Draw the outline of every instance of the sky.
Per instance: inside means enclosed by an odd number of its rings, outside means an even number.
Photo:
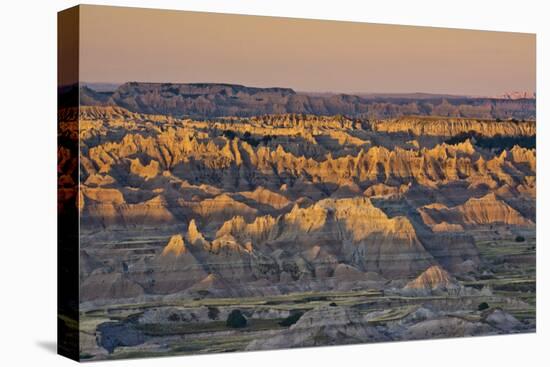
[[[351,93],[403,93],[418,92],[469,95],[496,95],[506,91],[535,91],[536,75],[535,35],[531,34],[373,24],[363,23],[219,14],[85,5],[80,10],[80,80],[86,82],[121,83],[129,81],[187,83],[197,82],[230,83],[261,87],[290,87],[297,91]]]

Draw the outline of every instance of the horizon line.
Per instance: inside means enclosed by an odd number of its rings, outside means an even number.
[[[274,88],[281,89],[290,89],[298,94],[323,94],[346,95],[353,95],[357,96],[366,95],[385,95],[414,94],[418,94],[440,96],[476,98],[494,98],[501,94],[518,92],[523,93],[533,93],[536,97],[536,91],[516,89],[511,88],[492,95],[482,94],[474,94],[451,92],[432,92],[415,90],[411,91],[354,91],[348,92],[324,90],[315,91],[311,90],[301,90],[286,86],[262,86],[238,83],[224,82],[179,82],[126,80],[122,82],[102,81],[78,81],[79,85],[91,85],[95,84],[116,85],[117,87],[127,83],[168,84],[183,84],[187,85],[198,84],[226,85],[237,86],[242,86],[248,88],[270,89]],[[527,98],[531,100],[536,98]]]

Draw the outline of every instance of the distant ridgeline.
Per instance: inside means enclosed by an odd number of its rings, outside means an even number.
[[[268,114],[299,113],[321,115],[345,115],[350,117],[373,119],[391,118],[409,115],[442,116],[491,119],[535,120],[536,100],[527,98],[514,99],[492,98],[476,98],[463,96],[420,94],[380,94],[362,95],[305,93],[286,88],[256,88],[230,84],[202,83],[186,84],[129,82],[109,91],[84,85],[80,86],[80,105],[109,105],[123,107],[133,112],[170,115],[180,117],[208,118],[227,116],[250,116]]]

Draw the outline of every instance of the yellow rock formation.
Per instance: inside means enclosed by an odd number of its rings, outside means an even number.
[[[168,243],[164,248],[162,252],[162,256],[167,256],[172,255],[176,257],[178,257],[182,254],[186,253],[187,249],[185,245],[184,240],[182,236],[178,234],[171,237]]]

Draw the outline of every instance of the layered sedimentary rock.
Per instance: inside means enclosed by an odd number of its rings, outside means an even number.
[[[335,158],[331,156],[312,158],[292,154],[280,145],[273,147],[263,144],[256,147],[238,139],[230,140],[224,138],[202,142],[190,132],[176,132],[169,130],[154,137],[146,137],[136,134],[127,134],[120,143],[107,143],[89,149],[90,166],[84,167],[83,174],[88,175],[99,173],[104,174],[124,168],[126,163],[135,162],[129,158],[135,155],[144,155],[155,162],[153,167],[148,166],[151,172],[137,174],[129,173],[148,180],[160,170],[169,171],[174,175],[190,182],[199,182],[219,185],[226,190],[263,186],[267,189],[277,189],[282,185],[288,185],[307,176],[312,184],[325,183],[337,185],[348,179],[358,183],[383,183],[403,184],[413,181],[426,185],[434,185],[460,179],[467,179],[476,184],[483,178],[488,186],[501,183],[515,186],[522,183],[522,178],[529,172],[534,173],[534,152],[520,152],[518,147],[511,155],[505,151],[493,158],[477,151],[470,141],[455,145],[440,144],[431,149],[411,150],[396,148],[392,150],[382,147],[363,149],[346,156]],[[120,179],[129,179],[127,174]]]
[[[388,218],[382,211],[374,207],[367,198],[355,198],[353,199],[325,199],[307,208],[294,207],[289,213],[276,219],[268,216],[256,218],[253,223],[245,223],[241,216],[224,224],[217,234],[218,236],[230,233],[237,237],[244,243],[251,242],[255,248],[263,245],[278,246],[286,246],[290,243],[298,243],[304,248],[321,244],[333,254],[365,271],[372,271],[387,275],[396,274],[405,275],[423,268],[434,260],[424,248],[416,236],[415,230],[409,221],[403,217]]]
[[[463,204],[455,207],[449,208],[442,204],[433,204],[420,208],[419,210],[425,223],[431,226],[437,231],[441,231],[446,228],[449,231],[455,231],[461,228],[474,228],[479,225],[501,224],[525,227],[533,227],[534,223],[524,217],[517,211],[502,201],[498,199],[494,193],[490,193],[483,197],[479,198],[471,198]]]
[[[447,288],[455,285],[451,278],[450,274],[445,270],[439,266],[435,265],[430,267],[423,272],[416,278],[408,283],[405,288],[412,289],[426,289],[443,288]]]
[[[257,187],[254,191],[244,192],[239,193],[246,198],[262,204],[268,205],[276,209],[281,209],[285,207],[290,204],[290,201],[284,196],[275,192],[273,192],[262,187]]]
[[[378,132],[410,132],[418,136],[434,135],[437,136],[453,136],[465,133],[474,132],[482,135],[491,137],[496,135],[519,136],[534,136],[536,132],[536,126],[534,122],[530,121],[525,122],[484,120],[459,118],[447,119],[439,119],[435,117],[430,118],[422,117],[405,117],[401,118],[384,120],[375,122],[372,125],[374,130]]]
[[[100,300],[135,298],[141,296],[145,293],[143,287],[133,280],[127,275],[122,273],[110,271],[100,271],[98,270],[87,277],[80,283],[81,298],[81,302]]]
[[[83,187],[80,203],[80,207],[82,214],[82,222],[90,226],[98,226],[99,228],[110,227],[153,227],[165,224],[176,223],[176,219],[170,209],[170,205],[162,195],[155,196],[151,199],[134,204],[125,202],[123,196],[118,190],[101,188],[90,190],[87,188]]]
[[[138,281],[152,293],[172,293],[183,290],[191,286],[200,281],[208,275],[200,261],[196,257],[185,243],[183,236],[178,234],[171,237],[169,241],[163,249],[161,253],[148,264],[144,265],[143,274],[137,274]]]
[[[536,150],[522,145],[495,149],[479,144],[475,138],[449,143],[447,137],[472,129],[488,140],[497,134],[532,134],[527,122],[439,119],[408,123],[421,134],[412,141],[409,136],[394,139],[393,130],[386,132],[376,124],[355,118],[290,114],[196,120],[132,112],[122,108],[93,106],[80,110],[81,130],[65,132],[82,136],[79,161],[60,150],[59,165],[66,167],[80,162],[80,196],[78,202],[81,218],[83,270],[81,277],[90,299],[138,297],[145,294],[163,295],[184,292],[196,295],[234,296],[332,289],[350,290],[356,284],[380,289],[387,280],[402,280],[401,286],[417,276],[417,284],[446,283],[445,277],[475,271],[481,262],[473,237],[483,230],[489,232],[492,226],[505,226],[508,231],[533,230],[535,223],[536,177]],[[73,177],[60,177],[61,182],[74,185]],[[100,291],[100,284],[110,284],[107,291]],[[404,129],[398,122],[391,128]]]
[[[420,98],[418,94],[392,96],[388,95],[310,94],[295,91],[289,88],[256,88],[233,84],[203,83],[180,84],[174,83],[149,83],[129,82],[121,85],[112,92],[99,93],[88,86],[81,86],[80,91],[80,100],[83,105],[106,105],[123,107],[135,112],[154,114],[165,114],[179,116],[219,117],[224,116],[250,116],[266,114],[307,113],[318,115],[329,115],[342,114],[366,117],[387,118],[415,114],[442,116],[462,116],[482,118],[529,118],[535,115],[535,98],[516,99],[474,98],[457,96],[427,95]]]

